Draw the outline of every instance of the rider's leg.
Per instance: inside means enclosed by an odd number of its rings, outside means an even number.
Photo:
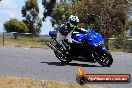
[[[59,32],[57,34],[57,38],[56,39],[59,44],[63,46],[62,47],[65,49],[63,50],[67,50],[68,45],[64,42],[65,36],[63,35]]]
[[[73,41],[71,40],[73,40],[71,36],[73,36],[69,33],[66,37],[66,38],[68,41],[68,43],[73,43]]]
[[[58,44],[59,42],[65,39],[65,36],[60,33],[59,31],[57,34],[56,42],[57,40]]]

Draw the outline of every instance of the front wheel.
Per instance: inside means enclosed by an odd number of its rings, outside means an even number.
[[[72,58],[69,57],[62,54],[60,54],[55,51],[54,52],[56,56],[60,61],[64,63],[68,63],[72,61]]]
[[[100,65],[110,67],[112,65],[113,61],[112,55],[108,52],[106,51],[104,51],[100,53],[96,59],[96,60]]]

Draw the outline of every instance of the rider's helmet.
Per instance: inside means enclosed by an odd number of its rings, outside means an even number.
[[[75,15],[71,15],[68,20],[68,27],[70,27],[70,29],[74,29],[78,26],[79,20],[77,16]]]

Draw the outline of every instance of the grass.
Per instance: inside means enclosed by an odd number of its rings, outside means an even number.
[[[46,41],[50,41],[49,40],[48,38],[41,39],[39,38],[35,38],[23,37],[18,37],[18,39],[11,38],[9,37],[5,37],[4,41],[4,45],[7,46],[12,46],[21,47],[34,48],[48,48],[46,45]],[[0,37],[0,45],[3,45],[3,39],[4,38]]]
[[[47,81],[41,80],[37,80],[26,78],[22,78],[10,77],[0,76],[0,88],[100,88],[96,86],[93,86],[86,85],[80,86],[80,85],[73,83],[75,84],[71,83],[67,83],[54,81]]]
[[[22,37],[18,37],[18,39],[15,39],[12,37],[13,38],[9,37],[5,37],[4,42],[6,47],[7,46],[13,46],[18,47],[33,48],[48,48],[48,46],[46,44],[47,41],[49,41],[51,40],[47,37],[40,38],[36,38]],[[109,50],[113,52],[116,51],[124,51],[120,49],[116,49],[114,46],[113,48],[113,41],[111,40],[109,40]],[[0,46],[4,45],[3,44],[3,39],[4,38],[0,37]]]

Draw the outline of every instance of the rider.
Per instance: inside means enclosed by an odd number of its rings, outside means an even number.
[[[56,39],[59,44],[63,46],[62,47],[66,50],[69,50],[70,49],[69,45],[67,45],[64,41],[66,38],[70,44],[71,43],[73,42],[71,37],[74,30],[81,31],[82,28],[78,28],[79,19],[78,18],[76,15],[71,15],[68,20],[68,22],[61,26],[57,34],[57,39]]]

